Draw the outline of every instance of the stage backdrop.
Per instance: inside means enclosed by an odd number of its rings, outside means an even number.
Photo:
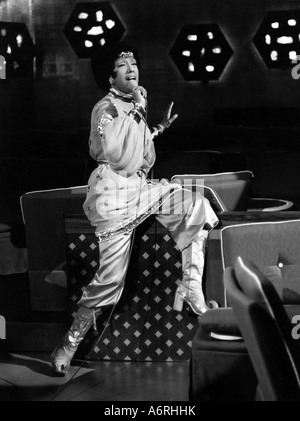
[[[108,0],[124,29],[123,40],[136,46],[142,59],[141,82],[149,92],[149,122],[158,122],[166,105],[173,99],[175,103],[174,110],[180,114],[175,127],[198,127],[205,123],[239,124],[245,122],[254,125],[263,118],[265,125],[278,125],[288,119],[290,124],[298,124],[299,118],[297,111],[300,101],[299,81],[292,78],[290,70],[270,69],[266,65],[254,44],[253,39],[268,11],[296,9],[299,5],[299,1],[287,0]],[[0,21],[25,22],[36,46],[35,74],[8,82],[0,80],[0,128],[9,129],[28,125],[36,128],[67,129],[89,126],[90,113],[93,106],[104,93],[98,89],[91,72],[89,59],[78,57],[64,34],[65,26],[79,0],[1,0],[0,5]],[[217,23],[232,51],[232,55],[226,65],[218,81],[204,82],[185,81],[170,55],[170,51],[185,25],[206,24]],[[89,0],[90,4],[98,1]],[[260,107],[264,107],[263,115]]]

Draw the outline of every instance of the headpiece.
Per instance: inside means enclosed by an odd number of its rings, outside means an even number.
[[[133,52],[127,51],[123,52],[121,52],[118,56],[118,58],[134,58],[134,56]]]

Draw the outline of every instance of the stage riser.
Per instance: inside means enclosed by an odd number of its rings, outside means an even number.
[[[181,254],[175,243],[168,233],[155,224],[143,234],[136,234],[129,268],[126,279],[124,292],[118,305],[113,309],[108,307],[99,318],[97,331],[90,330],[83,344],[79,347],[78,355],[85,355],[91,351],[90,355],[91,359],[108,360],[169,361],[188,361],[190,357],[191,343],[197,327],[197,318],[190,314],[186,305],[182,313],[174,312],[173,307],[174,297],[177,286],[181,279]],[[70,313],[74,314],[77,308],[76,304],[82,293],[82,288],[90,282],[98,266],[98,258],[99,254],[97,240],[91,228],[86,225],[83,221],[66,219],[67,245],[67,269],[70,303]],[[108,326],[106,325],[112,311],[112,316]]]

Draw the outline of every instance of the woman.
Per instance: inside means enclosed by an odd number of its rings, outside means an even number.
[[[93,108],[91,119],[91,130],[89,144],[91,157],[97,161],[98,165],[89,178],[86,199],[83,207],[85,213],[94,227],[99,240],[100,263],[99,268],[90,284],[86,287],[78,304],[79,308],[69,331],[63,339],[63,344],[53,352],[53,369],[60,374],[66,374],[75,352],[103,306],[115,305],[121,297],[130,257],[131,241],[133,229],[150,215],[155,214],[158,221],[166,227],[182,252],[183,279],[176,292],[174,310],[182,311],[183,301],[187,302],[196,314],[200,315],[208,310],[202,290],[202,278],[204,259],[205,244],[209,231],[217,224],[218,220],[208,201],[199,194],[197,197],[177,184],[172,184],[164,180],[155,183],[149,180],[147,176],[155,161],[154,139],[173,123],[178,115],[171,116],[173,102],[169,105],[160,124],[150,130],[146,122],[147,106],[147,92],[139,83],[139,64],[136,52],[121,44],[106,51],[105,59],[100,60],[100,67],[94,62],[94,70],[98,77],[105,67],[109,69],[110,92]]]

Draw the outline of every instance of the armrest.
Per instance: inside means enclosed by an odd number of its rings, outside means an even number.
[[[252,198],[249,200],[247,212],[248,211],[256,211],[271,212],[282,211],[287,210],[293,207],[293,202],[286,200],[281,199],[263,198]]]

